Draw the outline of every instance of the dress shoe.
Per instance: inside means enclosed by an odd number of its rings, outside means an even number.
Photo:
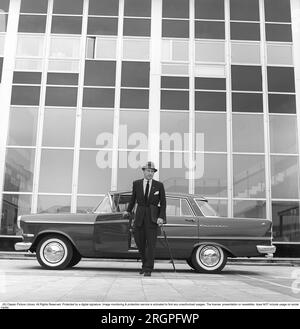
[[[145,272],[144,268],[143,270],[142,268],[139,273],[140,274],[144,274]]]
[[[144,276],[151,276],[151,272],[146,272],[145,271]]]

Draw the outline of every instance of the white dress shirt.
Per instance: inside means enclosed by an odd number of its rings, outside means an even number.
[[[147,182],[148,180],[147,179],[143,179],[143,186],[144,196],[145,194]],[[149,187],[148,196],[149,196],[151,188],[152,183],[152,179],[150,179],[149,182]]]

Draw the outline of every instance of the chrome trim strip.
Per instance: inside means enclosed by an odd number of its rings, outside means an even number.
[[[43,223],[50,224],[48,223],[53,224],[79,224],[84,225],[82,224],[87,225],[92,225],[96,222],[73,222],[57,221],[46,220],[42,221],[31,221],[29,220],[25,221],[25,220],[21,222],[26,223],[36,223],[40,224]]]
[[[198,227],[198,225],[196,224],[164,224],[163,227]]]
[[[19,242],[14,245],[15,249],[15,250],[19,251],[23,251],[21,250],[25,251],[29,250],[32,244],[32,243]]]
[[[22,233],[23,237],[29,238],[34,237],[34,234],[29,234],[23,233],[23,235]]]
[[[187,237],[183,236],[169,236],[168,234],[167,238],[170,239],[168,238],[177,239],[188,239],[199,240],[199,237],[197,236],[185,236]],[[163,239],[164,239],[164,236],[162,235],[161,235],[156,238]]]
[[[219,236],[201,236],[198,238],[202,240],[209,239],[226,240],[264,240],[272,242],[271,241],[271,237],[248,237],[242,236],[244,237],[238,236],[231,236],[227,237]]]

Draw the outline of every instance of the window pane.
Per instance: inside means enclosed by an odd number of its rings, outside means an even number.
[[[298,199],[299,195],[298,186],[300,177],[299,176],[299,171],[298,156],[271,156],[271,174],[272,178],[271,181],[272,185],[271,188],[272,198],[294,199]]]
[[[89,15],[101,15],[114,16],[118,16],[119,0],[89,0]]]
[[[266,0],[264,1],[265,7],[265,17],[266,21],[291,22],[290,1],[291,0]]]
[[[280,92],[294,92],[295,90],[294,72],[294,68],[290,67],[269,67],[267,68],[268,78],[268,89],[269,91]]]
[[[66,109],[45,109],[44,118],[43,135],[42,146],[65,147],[73,147],[74,143],[76,111],[73,109],[64,110]]]
[[[195,94],[195,110],[208,111],[226,111],[226,93],[224,92],[208,92],[196,91]]]
[[[217,199],[213,200],[214,199],[209,199],[208,202],[209,205],[217,212],[219,216],[224,217],[228,217],[228,201],[226,200],[221,199]]]
[[[83,95],[83,106],[86,107],[107,107],[111,108],[114,107],[114,102],[115,90],[112,88],[84,88]]]
[[[225,77],[225,65],[212,65],[208,64],[204,65],[199,65],[198,63],[195,68],[195,76],[210,77]]]
[[[196,61],[207,62],[225,62],[225,43],[223,42],[204,42],[196,41],[195,46],[195,59]]]
[[[166,200],[167,200],[166,211],[166,215],[169,216],[180,216],[180,199],[178,198],[173,198],[167,197]]]
[[[291,25],[281,24],[266,24],[265,29],[266,27],[266,40],[269,41],[275,41],[292,42],[292,34]]]
[[[47,78],[47,84],[54,85],[77,85],[78,83],[78,74],[68,73],[48,73]]]
[[[195,158],[196,162],[196,169],[195,192],[196,194],[200,194],[204,196],[223,197],[227,197],[227,156],[222,154],[209,154],[197,153]]]
[[[261,91],[262,89],[262,78],[261,67],[259,66],[241,66],[233,65],[231,66],[232,74],[232,89],[234,90],[257,91]]]
[[[0,12],[0,32],[6,32],[7,24],[7,20],[8,16],[7,14],[3,14],[3,12]]]
[[[263,116],[254,114],[234,114],[232,117],[232,125],[233,133],[232,131],[233,141],[233,152],[264,152],[264,131]]]
[[[48,106],[68,106],[75,107],[77,104],[77,88],[65,87],[47,87],[46,90],[46,96],[45,105]]]
[[[45,33],[46,21],[47,16],[45,15],[20,15],[19,17],[19,21],[18,32],[22,32],[39,33]]]
[[[188,150],[189,146],[189,114],[187,113],[161,112],[160,133],[160,149],[165,150],[177,150],[181,151],[184,150]]]
[[[294,201],[287,201],[283,202],[279,201],[272,201],[272,221],[273,225],[272,230],[274,241],[296,242],[300,242],[300,226],[299,207],[300,203],[298,201],[292,202]]]
[[[123,61],[122,64],[122,73],[121,86],[126,87],[149,87],[149,81],[150,63],[138,62],[127,62]]]
[[[125,0],[124,5],[124,14],[125,16],[150,17],[151,15],[151,0]]]
[[[73,160],[73,150],[47,150],[43,149],[41,156],[41,163],[39,181],[39,192],[64,193],[71,193],[72,189],[72,182]]]
[[[166,191],[171,192],[177,192],[188,193],[189,186],[188,173],[188,166],[186,166],[188,155],[181,152],[160,152],[160,159],[159,174],[160,180],[164,185]]]
[[[291,45],[283,45],[267,44],[267,61],[269,65],[275,64],[276,65],[292,65],[293,63],[293,50]]]
[[[96,35],[117,35],[118,27],[118,18],[97,17],[89,17],[88,19],[88,23],[87,34]]]
[[[235,112],[263,112],[263,99],[262,94],[248,93],[232,93],[232,110]]]
[[[70,196],[66,196],[58,195],[57,196],[51,195],[38,195],[37,213],[70,213],[71,209],[71,198]]]
[[[79,61],[77,60],[74,61],[70,60],[49,60],[48,65],[48,72],[78,72],[79,74]]]
[[[162,69],[161,67],[162,73],[162,75],[188,75],[188,69],[189,71],[188,65],[184,64],[162,64]]]
[[[31,36],[19,35],[18,38],[17,52],[16,56],[19,57],[42,57],[44,52],[44,37],[42,36]]]
[[[117,189],[120,190],[131,191],[132,187],[132,183],[134,180],[142,178],[143,174],[141,168],[147,161],[147,152],[135,151],[133,150],[129,152],[123,151],[119,151],[118,162],[118,174],[117,172],[118,178]]]
[[[296,113],[296,104],[295,95],[279,94],[269,94],[268,96],[269,108],[269,112],[272,113]]]
[[[42,63],[43,61],[39,59],[38,60],[32,59],[16,59],[15,66],[15,70],[20,71],[42,71]]]
[[[170,20],[164,19],[162,22],[162,37],[170,37],[185,38],[189,38],[189,21],[187,20]]]
[[[80,38],[55,37],[51,37],[50,52],[50,58],[79,58],[80,56]]]
[[[260,25],[255,23],[247,23],[231,22],[230,25],[231,39],[234,40],[260,40]]]
[[[125,89],[121,89],[121,108],[131,108],[148,109],[149,107],[149,90],[126,89]]]
[[[265,198],[265,161],[263,155],[233,155],[233,179],[234,197],[241,198]]]
[[[220,78],[195,78],[195,89],[217,90],[225,90],[226,88],[226,79]]]
[[[56,14],[71,14],[78,15],[82,14],[83,8],[83,0],[54,0],[53,9],[53,13]]]
[[[28,108],[11,108],[10,112],[9,125],[9,130],[7,144],[9,145],[32,146],[36,144],[37,123],[38,115],[38,108]]]
[[[150,36],[151,32],[151,20],[149,19],[142,19],[128,18],[124,18],[123,33],[124,36]]]
[[[189,0],[163,0],[162,2],[163,6],[162,11],[162,15],[163,17],[172,18],[189,18]]]
[[[161,92],[161,109],[169,109],[188,110],[189,108],[189,92],[187,91],[164,90],[163,90]]]
[[[91,194],[99,194],[106,193],[111,190],[111,169],[112,153],[109,151],[85,151],[80,151],[79,168],[78,189],[78,193]]]
[[[78,17],[74,16],[75,17],[69,16],[58,16],[52,15],[52,20],[51,33],[73,34],[81,34],[82,21],[82,17]]]
[[[224,19],[224,0],[195,0],[195,18],[202,19]]]
[[[15,71],[13,75],[13,83],[20,84],[40,84],[41,82],[41,72],[21,72]]]
[[[119,139],[119,148],[124,148],[129,149],[133,148],[138,149],[148,149],[148,112],[136,111],[126,111],[122,110],[120,113]]]
[[[115,84],[116,66],[116,62],[114,61],[93,61],[89,60],[85,62],[85,69],[84,84],[88,86],[114,86]]]
[[[141,60],[145,60],[149,59],[150,48],[149,41],[150,40],[140,39],[123,39],[123,58],[126,59]]]
[[[18,216],[26,214],[30,214],[31,210],[31,201],[32,195],[12,194],[3,194],[2,203],[2,210],[1,223],[0,234],[9,235],[21,235],[22,231],[17,227],[17,220]]]
[[[25,149],[11,148],[6,150],[5,170],[4,181],[4,191],[28,192],[32,192],[33,182],[34,167],[35,155],[35,149]]]
[[[206,21],[195,21],[195,38],[208,39],[225,39],[225,24],[224,22]]]
[[[226,114],[202,113],[197,112],[195,119],[195,130],[196,134],[204,134],[198,138],[203,137],[204,139],[204,150],[202,145],[198,143],[196,138],[196,144],[195,146],[197,151],[212,151],[222,152],[222,151],[226,152],[227,146],[226,120]]]
[[[256,21],[259,21],[259,0],[230,0],[230,19],[233,20]]]
[[[269,116],[270,132],[270,143],[271,153],[289,153],[293,154],[298,152],[297,137],[297,123],[296,116],[271,115]]]
[[[189,89],[189,78],[187,77],[166,76],[165,76],[162,76],[161,79],[161,88],[166,88],[183,89]]]
[[[114,113],[110,110],[83,110],[82,114],[81,133],[81,147],[92,148],[112,148],[113,130],[113,119]]]
[[[101,196],[80,196],[78,197],[77,198],[77,207],[76,212],[80,213],[84,213],[88,211],[92,211],[103,199],[105,197]]]
[[[266,218],[266,201],[261,200],[255,201],[257,200],[235,200],[233,204],[234,208],[234,217],[247,218]]]
[[[5,39],[5,35],[0,35],[0,56],[3,56],[4,54],[4,49]]]
[[[23,13],[46,13],[47,11],[48,4],[48,0],[23,0],[21,1],[21,5],[20,12]]]
[[[184,41],[174,40],[164,39],[166,40],[162,40],[162,60],[165,61],[188,61],[189,59],[189,45],[188,41]]]
[[[116,47],[117,41],[116,39],[98,38],[96,40],[96,51],[95,58],[100,59],[107,59],[105,58],[111,59],[115,59],[116,57]]]
[[[256,64],[260,64],[261,60],[260,59],[260,44],[258,43],[232,43],[231,46],[231,57],[232,63],[243,63]]]
[[[14,105],[39,105],[40,97],[40,87],[30,86],[13,86],[12,89],[11,104]]]

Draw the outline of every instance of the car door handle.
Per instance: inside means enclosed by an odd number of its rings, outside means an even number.
[[[193,218],[188,218],[184,220],[190,222],[195,222],[195,219]]]

